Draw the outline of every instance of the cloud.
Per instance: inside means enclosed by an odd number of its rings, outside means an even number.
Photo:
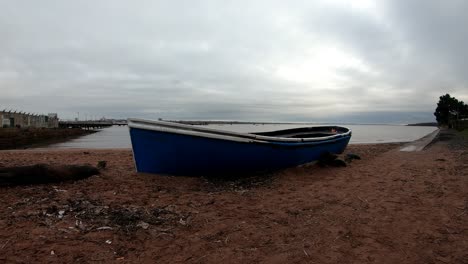
[[[233,2],[205,1],[138,1],[82,1],[70,3],[50,1],[5,1],[0,4],[0,33],[3,37],[0,43],[0,107],[39,112],[58,112],[62,118],[73,118],[80,112],[95,116],[200,119],[261,120],[270,121],[314,121],[341,120],[353,122],[373,122],[392,115],[399,118],[387,118],[388,122],[406,122],[405,117],[430,119],[438,97],[447,92],[468,102],[467,60],[464,49],[468,44],[468,30],[462,26],[468,22],[463,13],[468,6],[462,1],[441,2],[437,1],[312,1],[237,1]]]

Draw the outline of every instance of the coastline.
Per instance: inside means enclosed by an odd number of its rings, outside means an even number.
[[[370,261],[380,263],[462,262],[467,256],[464,243],[468,238],[466,205],[468,170],[468,140],[445,134],[421,152],[400,152],[401,143],[350,145],[345,152],[359,154],[363,160],[355,160],[345,168],[320,167],[315,165],[307,165],[289,169],[269,175],[224,181],[195,177],[178,177],[135,173],[131,149],[13,150],[0,152],[0,166],[27,165],[35,163],[59,164],[96,164],[100,159],[108,162],[101,175],[72,183],[4,188],[0,188],[3,201],[0,208],[0,259],[7,262],[51,262],[96,261],[111,263],[116,261],[139,262],[194,262],[217,263],[221,261],[236,262],[314,262],[325,263],[348,262],[361,263]]]

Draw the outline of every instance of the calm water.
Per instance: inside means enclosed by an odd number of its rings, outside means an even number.
[[[421,127],[411,126],[389,125],[344,125],[352,129],[353,133],[350,144],[371,143],[406,142],[418,139],[434,131],[436,127]],[[131,145],[127,126],[114,126],[103,129],[96,133],[71,140],[67,142],[51,145],[50,148],[131,148]],[[234,125],[208,125],[213,128],[239,132],[261,132],[300,127],[305,125],[281,124],[251,125],[238,124]]]

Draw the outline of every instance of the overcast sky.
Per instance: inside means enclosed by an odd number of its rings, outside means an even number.
[[[182,119],[219,119],[265,121],[395,122],[431,121],[439,96],[446,93],[468,102],[468,1],[461,0],[377,1],[364,0],[290,1],[191,1],[94,1],[0,0],[0,108],[15,109],[40,113],[57,112],[61,118],[75,118],[80,111],[80,118],[100,116],[119,118],[136,117]]]

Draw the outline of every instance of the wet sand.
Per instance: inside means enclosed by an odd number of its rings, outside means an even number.
[[[0,152],[0,166],[29,165],[37,163],[58,164],[95,164],[100,160],[107,160],[107,168],[99,175],[78,182],[35,186],[0,188],[0,261],[16,263],[86,263],[90,262],[109,263],[370,263],[465,263],[468,258],[468,150],[466,142],[457,138],[442,135],[441,139],[422,152],[399,152],[400,144],[352,145],[344,152],[359,154],[363,160],[355,160],[346,168],[322,167],[311,165],[288,169],[268,176],[244,178],[228,181],[220,181],[201,178],[162,176],[135,173],[131,150],[21,150]]]

